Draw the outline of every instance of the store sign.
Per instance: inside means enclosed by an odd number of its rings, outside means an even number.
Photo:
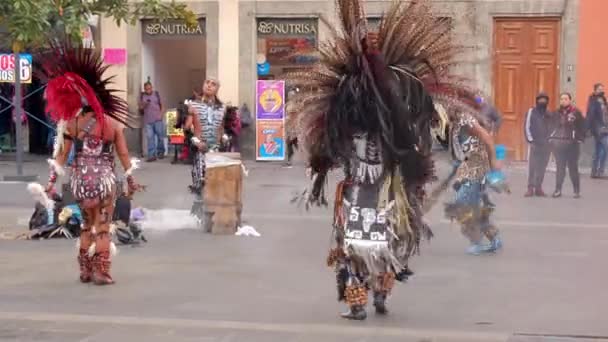
[[[257,32],[261,35],[317,35],[317,20],[306,20],[274,19],[262,19],[258,21]]]
[[[15,83],[15,58],[14,54],[0,54],[0,83]],[[32,82],[32,56],[29,54],[20,54],[20,82],[23,84],[28,84]]]
[[[165,37],[169,36],[173,37],[178,36],[205,36],[205,19],[199,19],[196,26],[190,27],[182,21],[169,20],[161,22],[149,20],[142,21],[144,34],[151,37],[157,37],[161,36]]]

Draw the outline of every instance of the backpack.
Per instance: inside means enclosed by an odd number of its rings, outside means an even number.
[[[162,103],[158,91],[155,91],[153,92],[159,104],[159,106],[162,106]],[[139,102],[141,103],[145,94],[146,93],[142,92],[140,94]],[[139,110],[140,115],[144,116],[144,110],[142,109]]]

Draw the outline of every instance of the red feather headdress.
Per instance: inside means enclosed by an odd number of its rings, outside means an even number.
[[[114,76],[103,78],[109,66],[104,64],[101,54],[98,50],[91,49],[80,46],[75,46],[68,40],[61,42],[52,42],[50,48],[40,53],[37,59],[42,63],[39,77],[48,84],[45,93],[47,104],[46,109],[53,121],[69,120],[76,116],[84,106],[88,106],[95,114],[98,122],[104,123],[106,115],[129,127],[137,127],[137,119],[129,114],[127,102],[115,94],[119,91],[109,88]]]

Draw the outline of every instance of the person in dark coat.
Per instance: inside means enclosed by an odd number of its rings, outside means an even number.
[[[556,187],[552,197],[556,198],[562,196],[562,187],[565,176],[566,168],[568,168],[574,191],[574,198],[580,198],[580,177],[578,167],[580,152],[580,145],[584,141],[585,129],[585,122],[580,110],[572,104],[572,96],[568,93],[562,93],[560,96],[560,108],[555,118],[554,128],[549,138],[556,160],[557,171],[556,174]]]
[[[591,177],[594,178],[604,178],[604,174],[606,159],[608,152],[608,130],[606,98],[604,94],[604,86],[599,83],[594,85],[594,92],[589,98],[586,118],[587,122],[587,127],[594,139],[595,146],[593,155]]]
[[[529,158],[528,189],[524,197],[538,196],[542,198],[546,196],[542,189],[542,185],[551,153],[551,149],[549,145],[549,139],[552,114],[547,109],[549,98],[545,92],[540,92],[536,98],[536,104],[528,110],[524,124],[524,133],[529,146]]]

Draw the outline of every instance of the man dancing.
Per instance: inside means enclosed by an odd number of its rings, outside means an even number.
[[[486,198],[486,176],[491,169],[501,168],[496,159],[493,141],[491,134],[483,125],[485,121],[479,120],[465,112],[459,112],[455,114],[456,121],[453,125],[451,135],[452,151],[459,164],[456,174],[455,186],[456,196],[455,201],[446,205],[445,211],[448,218],[458,220],[462,226],[462,233],[471,241],[471,246],[467,249],[468,253],[477,255],[483,252],[496,251],[502,247],[502,241],[499,236],[498,230],[490,221],[490,215],[494,207]],[[490,241],[490,245],[482,245],[483,235]]]
[[[75,149],[75,160],[73,164],[70,183],[73,194],[82,212],[84,220],[80,235],[78,260],[80,267],[80,279],[84,284],[92,281],[97,285],[106,285],[115,283],[110,274],[111,262],[111,254],[116,250],[111,240],[110,226],[117,194],[114,155],[115,151],[124,169],[128,186],[128,196],[141,188],[133,179],[132,172],[137,166],[137,159],[130,160],[122,124],[133,128],[136,119],[130,116],[126,102],[114,94],[116,90],[108,89],[111,78],[102,78],[106,69],[101,54],[97,51],[81,47],[74,47],[68,42],[53,44],[50,51],[43,53],[39,60],[44,61],[42,77],[47,80],[46,96],[47,110],[53,121],[57,122],[58,130],[53,157],[49,162],[51,169],[47,192],[52,194],[58,175],[65,174],[63,169],[73,145]]]
[[[308,151],[312,185],[301,198],[308,204],[327,205],[324,187],[330,170],[341,167],[346,177],[337,186],[334,206],[333,235],[335,243],[328,258],[328,265],[333,266],[337,274],[338,299],[345,301],[350,309],[341,317],[363,321],[367,316],[365,309],[368,299],[368,290],[373,290],[373,303],[378,314],[387,314],[386,301],[395,281],[405,281],[409,272],[407,267],[409,258],[418,248],[422,238],[429,238],[433,235],[423,220],[424,185],[433,179],[433,165],[430,155],[432,142],[431,123],[435,117],[434,100],[450,111],[454,107],[475,105],[473,92],[454,82],[449,70],[455,63],[453,58],[461,48],[452,44],[449,26],[432,13],[430,1],[395,2],[382,19],[377,35],[368,34],[363,0],[337,0],[338,26],[333,31],[333,38],[319,48],[320,62],[315,68],[290,75],[287,82],[301,90],[295,97],[299,142]]]

